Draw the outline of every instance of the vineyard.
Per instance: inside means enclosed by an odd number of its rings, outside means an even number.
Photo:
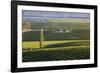
[[[73,32],[67,33],[60,33],[50,32],[52,31],[46,32],[45,30],[44,34],[45,38],[44,36],[43,47],[44,48],[40,48],[40,41],[37,40],[39,40],[39,36],[38,35],[40,34],[39,31],[34,31],[23,33],[24,36],[23,37],[23,62],[41,61],[47,61],[62,60],[73,60],[88,59],[90,58],[90,44],[89,35],[88,37],[89,32],[85,30],[78,31],[78,30]],[[85,35],[87,36],[84,36]],[[78,39],[75,39],[76,38]]]

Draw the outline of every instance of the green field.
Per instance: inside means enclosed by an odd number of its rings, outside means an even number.
[[[43,47],[45,48],[38,48],[40,47],[39,45],[39,41],[29,42],[23,42],[23,47],[24,45],[23,50],[23,62],[27,62],[40,61],[46,61],[61,60],[76,60],[85,59],[89,59],[90,57],[90,48],[89,44],[90,46],[89,42],[91,41],[87,40],[65,40],[63,41],[44,41],[43,43]]]
[[[43,41],[43,45],[45,47],[50,45],[50,46],[56,45],[59,46],[60,43],[62,45],[63,48],[65,43],[65,48],[66,46],[85,46],[85,45],[89,45],[89,40],[64,40],[64,41]],[[40,48],[40,42],[39,41],[30,41],[30,42],[24,42],[22,43],[23,48],[33,48],[34,50],[35,48]],[[57,44],[58,44],[58,45]]]
[[[37,61],[35,62],[42,61],[51,61],[68,60],[77,60],[90,59],[90,24],[90,13],[79,12],[59,11],[60,10],[54,11],[49,11],[41,10],[43,11],[33,10],[21,10],[23,11],[22,14],[22,61],[25,62],[32,62]]]
[[[81,41],[80,38],[84,38],[84,37],[85,36],[79,36],[78,34],[78,37],[79,39],[70,40],[71,39],[68,39],[72,37],[66,38],[69,40],[62,40],[63,39],[65,39],[60,37],[58,38],[61,39],[61,40],[57,40],[58,39],[56,38],[55,38],[56,40],[52,40],[53,39],[49,40],[46,41],[45,39],[43,42],[43,48],[40,48],[40,41],[23,41],[22,45],[23,47],[23,62],[27,62],[38,61],[46,61],[61,60],[74,60],[89,59],[90,57],[90,41],[88,39],[90,38],[86,38],[87,37],[86,35],[85,38],[86,39],[82,40]],[[58,35],[54,35],[52,36],[56,36]],[[67,32],[66,34],[68,34]]]
[[[44,39],[45,41],[62,41],[62,40],[89,40],[90,39],[90,35],[89,34],[90,34],[89,29],[85,29],[85,30],[83,30],[81,29],[82,27],[80,29],[77,29],[77,30],[72,30],[71,32],[68,32],[68,33],[58,33],[53,31],[44,31]],[[24,32],[22,37],[23,38],[23,42],[25,41],[26,43],[27,41],[39,41],[40,40],[40,31],[30,31],[30,32],[25,32],[25,33]],[[83,27],[83,28],[85,28]],[[81,29],[81,30],[80,29]]]
[[[51,19],[53,20],[48,20],[48,22],[44,23],[38,23],[40,22],[36,23],[34,22],[32,25],[32,30],[34,31],[23,32],[22,35],[22,52],[23,50],[22,57],[22,61],[25,62],[42,61],[50,61],[67,60],[74,60],[89,59],[90,57],[90,27],[89,22],[83,23],[84,21],[77,19],[73,20],[59,19],[60,20],[56,19],[58,20]],[[40,44],[41,32],[40,31],[41,27],[44,31],[43,32],[44,39],[43,37],[44,40],[42,42],[42,47],[41,49]],[[68,30],[70,32],[64,32]],[[60,30],[64,30],[62,31],[60,33]]]

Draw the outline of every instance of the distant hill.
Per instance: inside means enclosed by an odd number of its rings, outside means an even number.
[[[90,23],[89,19],[85,19],[73,18],[57,18],[53,19],[49,19],[44,22],[44,21],[39,22],[37,21],[32,20],[34,21],[24,21],[23,24],[23,32],[32,31],[40,31],[41,27],[42,28],[45,30],[49,30],[50,31],[60,29],[64,29],[65,30],[69,29],[73,30],[76,29],[74,30],[78,29],[76,30],[81,29],[89,29],[90,27]]]

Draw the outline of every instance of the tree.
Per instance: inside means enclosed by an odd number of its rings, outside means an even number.
[[[40,48],[44,48],[43,47],[44,36],[43,29],[41,27],[40,34]]]

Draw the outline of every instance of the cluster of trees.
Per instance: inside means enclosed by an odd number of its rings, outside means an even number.
[[[23,31],[27,30],[25,31],[30,30],[32,29],[32,24],[29,22],[23,22],[22,25],[22,31]]]

